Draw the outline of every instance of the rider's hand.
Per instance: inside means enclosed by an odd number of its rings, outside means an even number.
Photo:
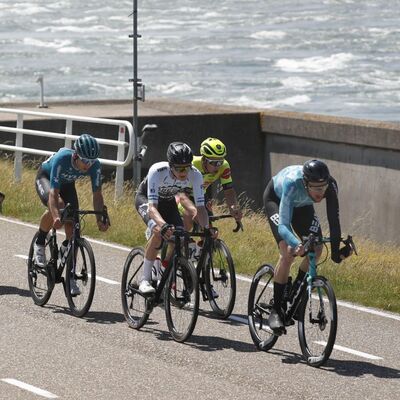
[[[161,235],[165,240],[169,240],[172,236],[173,232],[174,232],[175,228],[173,225],[166,223],[161,227],[160,231]]]
[[[99,221],[98,219],[97,224],[99,231],[100,231],[104,232],[108,230],[109,226],[109,224],[107,223],[103,223],[100,219]]]
[[[58,217],[53,220],[53,228],[57,230],[61,228],[62,226],[61,220],[60,217]]]
[[[335,263],[339,263],[346,258],[353,254],[353,251],[350,245],[346,245],[343,247],[338,251],[331,254],[331,258]]]
[[[305,253],[305,249],[303,245],[303,244],[299,243],[301,244],[298,245],[294,248],[289,246],[289,253],[294,256],[303,256]]]
[[[234,217],[236,221],[240,221],[241,220],[243,216],[242,211],[239,206],[240,205],[232,205],[230,208],[230,212],[232,216],[233,217]]]

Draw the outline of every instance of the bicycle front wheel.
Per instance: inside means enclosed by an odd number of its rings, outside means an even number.
[[[228,318],[232,312],[235,303],[236,291],[236,278],[233,260],[228,247],[222,240],[216,240],[214,243],[211,255],[207,261],[205,279],[207,295],[212,309],[218,316],[224,319]]]
[[[300,306],[298,326],[298,331],[300,346],[303,354],[308,364],[315,367],[323,365],[328,359],[331,353],[336,339],[337,323],[337,306],[334,291],[329,281],[325,277],[318,276],[313,279],[311,286],[311,297],[307,291]]]
[[[274,271],[273,267],[267,264],[263,264],[257,271],[253,278],[250,288],[248,303],[248,320],[250,332],[253,342],[259,350],[266,351],[270,350],[274,345],[278,338],[271,329],[268,324],[268,319],[273,306],[273,281]]]
[[[128,325],[132,328],[139,329],[146,323],[149,317],[149,313],[147,312],[146,299],[139,291],[139,285],[142,273],[143,273],[144,253],[144,249],[140,247],[135,247],[130,252],[125,262],[123,272],[121,283],[121,296],[123,312]]]
[[[92,248],[88,241],[83,238],[81,238],[75,242],[75,254],[71,251],[67,261],[66,280],[66,295],[71,312],[74,316],[81,317],[87,313],[92,303],[94,295],[96,274],[95,261]],[[74,261],[75,261],[75,270],[73,270]]]
[[[166,284],[166,288],[164,293],[165,311],[168,328],[173,339],[178,342],[183,342],[188,339],[194,330],[198,315],[199,309],[199,291],[197,275],[196,271],[190,261],[183,257],[179,257],[173,262],[175,263],[169,274]]]
[[[36,233],[30,245],[29,254],[27,263],[28,267],[28,282],[31,296],[35,304],[43,307],[48,302],[52,293],[55,283],[55,266],[48,263],[46,266],[42,267],[37,266],[34,261],[34,244],[36,241],[38,233]],[[47,260],[51,260],[52,254],[52,241],[46,241],[45,251]]]

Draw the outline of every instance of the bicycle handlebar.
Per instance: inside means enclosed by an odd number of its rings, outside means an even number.
[[[308,236],[303,238],[303,242],[302,243],[304,247],[305,251],[304,255],[305,255],[312,250],[313,250],[316,245],[322,244],[326,243],[331,242],[331,238],[329,238],[319,237],[312,233]],[[340,238],[340,242],[341,242],[347,246],[349,246],[352,251],[354,251],[355,255],[358,255],[355,244],[351,235],[348,235],[346,239]]]
[[[64,209],[60,209],[61,217],[61,222],[64,223],[66,219],[77,216],[82,215],[82,216],[89,215],[101,215],[102,217],[102,223],[104,224],[108,223],[109,227],[111,225],[107,209],[107,206],[103,205],[103,211],[86,210],[82,210],[74,209],[70,203],[68,203],[65,207]]]

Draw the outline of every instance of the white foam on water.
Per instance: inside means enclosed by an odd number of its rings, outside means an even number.
[[[280,39],[284,38],[287,34],[286,32],[282,31],[258,31],[260,32],[256,32],[250,35],[251,38],[259,40],[270,39]]]
[[[196,89],[189,83],[173,82],[169,82],[171,83],[155,85],[155,88],[164,94],[165,94],[188,93]]]
[[[89,53],[90,51],[82,48],[76,47],[65,47],[57,49],[57,52],[62,53],[74,54],[83,53]]]
[[[355,58],[353,54],[349,53],[338,53],[327,57],[319,56],[310,57],[301,59],[286,59],[288,58],[279,59],[275,64],[276,67],[286,72],[304,72],[315,73],[322,72],[330,70],[339,69],[344,69],[348,66],[349,62]]]
[[[293,76],[293,77],[286,78],[281,80],[282,85],[287,88],[294,89],[301,89],[312,86],[312,82],[306,79],[297,76]]]
[[[63,40],[57,39],[50,41],[46,41],[33,38],[24,38],[22,42],[26,45],[39,47],[50,48],[59,49],[63,47],[68,46],[72,43],[71,40]]]

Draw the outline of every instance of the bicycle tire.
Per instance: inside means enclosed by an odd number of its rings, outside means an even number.
[[[76,239],[75,248],[75,256],[72,251],[68,254],[65,282],[65,292],[71,312],[74,316],[83,317],[89,310],[93,300],[95,289],[96,271],[95,260],[92,248],[89,242],[83,238]],[[71,278],[74,278],[81,293],[75,296],[71,294]],[[73,277],[73,270],[73,257],[75,257],[75,273]]]
[[[178,342],[184,342],[190,337],[195,327],[199,311],[199,288],[196,270],[190,261],[183,257],[175,259],[175,263],[169,274],[166,284],[166,288],[164,292],[164,299],[166,319],[169,331],[173,339]]]
[[[55,275],[54,266],[48,264],[44,267],[37,266],[34,261],[34,244],[36,241],[38,234],[37,232],[33,238],[30,246],[27,264],[28,268],[28,281],[31,297],[36,305],[43,306],[48,302],[50,298],[55,285]],[[46,258],[50,260],[52,252],[52,241],[46,241]]]
[[[323,365],[329,358],[335,342],[337,329],[337,305],[333,287],[327,279],[321,276],[317,276],[313,280],[311,285],[312,297],[310,298],[307,291],[303,297],[299,312],[298,331],[300,346],[304,357],[309,365],[316,367]],[[324,295],[328,301],[324,301],[323,296]]]
[[[147,321],[149,317],[149,313],[147,312],[146,299],[143,295],[138,292],[140,278],[139,274],[142,274],[142,271],[144,259],[144,249],[140,247],[134,247],[127,257],[124,265],[121,283],[121,297],[123,312],[126,320],[129,326],[134,329],[140,329]],[[137,291],[133,291],[134,288]]]
[[[205,280],[206,290],[210,305],[215,314],[224,319],[228,318],[231,314],[235,304],[236,292],[236,277],[234,263],[228,247],[222,240],[219,239],[215,241],[207,263],[205,269]]]
[[[248,323],[251,336],[254,343],[259,350],[266,351],[270,350],[275,344],[278,338],[269,327],[268,320],[273,304],[273,293],[272,282],[274,274],[274,268],[268,264],[264,264],[259,267],[252,280],[249,293],[248,304]]]

